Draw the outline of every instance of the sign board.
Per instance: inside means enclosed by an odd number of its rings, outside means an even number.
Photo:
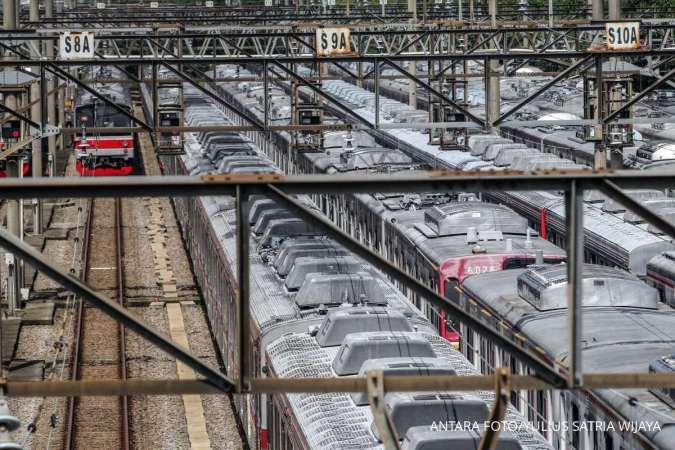
[[[316,40],[315,42],[316,52],[318,56],[329,56],[349,54],[352,53],[350,41],[350,29],[346,27],[336,27],[332,28],[316,28]]]
[[[387,0],[380,0],[380,4],[383,5],[387,5]]]
[[[611,22],[605,24],[605,39],[607,50],[620,50],[635,49],[640,47],[640,22]]]
[[[264,6],[268,7],[272,6],[272,0],[265,0]]]
[[[60,34],[59,47],[61,59],[83,59],[94,58],[95,43],[93,32],[61,32]]]
[[[158,8],[159,6],[159,2],[150,2],[150,8]]]
[[[335,6],[336,4],[336,0],[326,0],[327,7],[328,6]]]
[[[106,4],[101,2],[97,2],[99,3],[96,3],[96,8],[99,9],[104,9],[106,8]]]
[[[213,1],[209,0],[207,0],[205,3],[205,7],[210,8],[212,8],[214,5]]]

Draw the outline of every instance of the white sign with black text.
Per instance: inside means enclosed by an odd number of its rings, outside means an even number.
[[[622,50],[635,49],[640,47],[640,22],[612,22],[605,24],[605,39],[607,50]]]
[[[316,28],[316,52],[318,56],[327,56],[347,54],[351,53],[350,33],[350,29],[346,27],[333,27],[329,28]]]
[[[85,59],[94,57],[95,44],[93,32],[60,32],[60,43],[59,47],[61,59]]]

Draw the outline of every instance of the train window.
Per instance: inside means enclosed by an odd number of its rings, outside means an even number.
[[[578,429],[572,429],[572,447],[575,449],[579,449],[579,441],[580,433]],[[578,423],[579,419],[579,411],[578,407],[573,400],[571,404],[572,414],[572,423]]]
[[[458,281],[455,279],[449,279],[447,277],[444,281],[444,297],[456,303],[459,303],[460,294],[457,288],[458,286]]]
[[[605,440],[605,450],[614,450],[614,444],[612,434],[609,432],[608,432],[604,434]]]
[[[520,268],[524,268],[535,263],[535,258],[531,258],[527,257],[523,258],[519,257],[517,258],[509,258],[504,262],[503,266],[503,270],[515,269]],[[560,262],[559,258],[544,258],[544,264],[554,264]]]

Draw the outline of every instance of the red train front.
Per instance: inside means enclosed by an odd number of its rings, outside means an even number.
[[[96,98],[90,97],[75,107],[75,117],[76,127],[81,130],[75,136],[73,145],[77,161],[76,169],[82,176],[122,176],[132,174],[134,169],[136,140],[133,132],[120,131],[115,129],[124,128],[129,128],[133,126],[131,119],[116,109]],[[130,96],[128,103],[116,102],[117,106],[131,113],[130,106]],[[95,128],[96,132],[90,133],[85,130],[89,128]]]

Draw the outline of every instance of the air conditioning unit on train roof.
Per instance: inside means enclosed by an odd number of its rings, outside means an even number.
[[[424,226],[415,225],[419,231],[429,237],[460,235],[465,235],[470,227],[474,227],[478,233],[484,233],[488,231],[498,231],[502,234],[525,234],[528,227],[527,220],[504,206],[479,202],[463,201],[465,202],[455,202],[441,206],[435,206],[424,211]],[[486,233],[484,240],[490,240],[490,234]]]
[[[385,376],[406,376],[419,375],[423,376],[440,375],[456,375],[456,372],[447,360],[440,358],[416,358],[399,357],[395,358],[371,359],[364,362],[359,372],[359,376],[364,376],[371,370],[381,370]],[[362,392],[352,393],[352,398],[357,406],[364,406],[369,403],[367,394]]]
[[[597,265],[585,264],[582,273],[583,295],[583,307],[631,307],[656,309],[659,301],[658,292],[630,273],[620,269]],[[519,275],[517,281],[518,295],[540,311],[546,311],[567,308],[567,266],[563,264],[558,265],[538,266],[531,267]]]
[[[300,309],[317,308],[322,306],[339,305],[346,303],[357,305],[369,305],[384,306],[388,303],[384,293],[375,276],[365,272],[356,273],[340,273],[336,274],[324,273],[311,273],[306,276],[300,288],[295,296],[295,302]]]
[[[399,436],[405,436],[410,428],[420,426],[429,426],[438,421],[447,421],[447,423],[483,423],[489,415],[488,405],[480,398],[471,394],[457,393],[431,392],[427,393],[390,393],[385,396],[386,409]],[[373,420],[370,431],[380,440],[378,429]]]
[[[459,450],[474,450],[479,447],[481,441],[482,431],[453,429],[444,430],[435,430],[428,426],[412,427],[408,429],[403,446],[406,450],[444,450],[448,449]],[[497,441],[497,450],[523,450],[522,445],[514,435],[507,430],[502,430]]]
[[[391,310],[381,307],[365,307],[360,306],[351,308],[342,308],[329,311],[318,331],[316,337],[318,343],[321,347],[340,346],[347,335],[353,333],[378,331],[383,332],[409,332],[413,330],[407,318],[402,312]]]
[[[363,261],[352,256],[345,257],[331,257],[327,258],[307,257],[297,258],[285,281],[285,285],[288,290],[296,290],[300,288],[304,282],[308,274],[315,273],[327,274],[352,273],[357,273],[362,269]],[[340,299],[334,299],[340,302]]]
[[[365,332],[348,334],[345,338],[339,350],[332,363],[332,368],[338,376],[350,375],[356,375],[366,360],[396,357],[436,357],[430,342],[421,334],[413,332]]]

